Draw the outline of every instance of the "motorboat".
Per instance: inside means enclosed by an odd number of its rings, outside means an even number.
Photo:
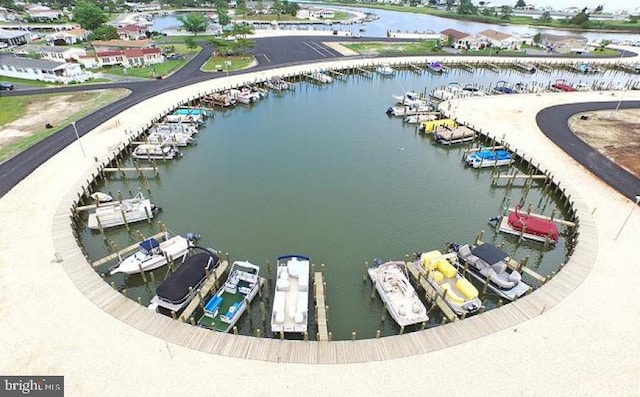
[[[95,211],[89,214],[87,224],[89,229],[98,230],[146,220],[152,219],[161,209],[157,207],[148,199],[140,192],[132,198],[119,201],[114,201],[98,206]]]
[[[425,106],[428,102],[421,94],[414,91],[408,91],[403,95],[392,95],[397,104],[407,106],[414,107]]]
[[[310,260],[308,257],[300,255],[284,255],[277,258],[276,278],[271,319],[271,331],[275,333],[283,332],[288,333],[302,333],[307,332],[308,322],[309,294]]]
[[[147,142],[153,144],[165,146],[177,146],[182,147],[186,146],[195,142],[195,140],[190,133],[178,132],[167,132],[169,133],[155,131],[157,132],[151,132],[147,137]]]
[[[445,145],[457,144],[474,140],[476,132],[465,126],[450,127],[446,125],[442,125],[434,131],[433,136],[434,141],[440,144]]]
[[[459,271],[468,274],[482,284],[486,284],[489,289],[502,298],[512,301],[526,294],[531,290],[531,286],[522,281],[522,276],[518,271],[509,267],[508,264],[511,259],[508,254],[491,244],[487,243],[483,243],[477,246],[451,244],[452,249],[457,255],[457,261],[453,262]]]
[[[508,151],[501,149],[496,150],[484,147],[481,147],[480,149],[466,157],[465,162],[468,165],[474,168],[482,168],[499,166],[510,165],[512,162],[512,155]]]
[[[486,94],[484,91],[477,87],[471,84],[466,84],[462,89],[463,91],[468,93],[472,96],[485,96]]]
[[[568,83],[563,79],[557,79],[555,83],[551,85],[552,89],[558,92],[574,92],[578,90],[572,85]]]
[[[553,244],[557,243],[559,239],[559,233],[557,225],[554,221],[541,218],[537,216],[526,214],[520,212],[520,206],[517,206],[513,211],[509,211],[509,215],[496,218],[492,218],[499,221],[498,226],[499,231],[509,234],[520,236],[525,239],[540,242],[547,242]]]
[[[156,295],[152,298],[148,309],[155,310],[159,307],[172,311],[177,312],[186,307],[206,280],[208,275],[220,264],[220,260],[215,250],[211,249],[203,249],[202,251],[189,256],[185,256],[181,265],[162,282],[156,289]]]
[[[430,96],[434,99],[440,101],[444,101],[455,98],[462,97],[466,97],[471,95],[471,92],[463,90],[458,82],[450,82],[447,86],[436,89],[431,92]]]
[[[277,91],[282,91],[290,89],[291,87],[290,83],[278,77],[272,77],[272,78],[265,81],[265,86],[270,89]]]
[[[414,115],[409,115],[407,116],[402,120],[406,123],[412,124],[416,124],[421,123],[427,121],[432,121],[437,119],[439,115],[433,114],[416,114]]]
[[[426,273],[426,281],[436,290],[443,294],[445,303],[449,306],[454,313],[459,316],[465,316],[476,313],[482,305],[478,291],[470,281],[460,275],[454,264],[457,255],[453,253],[442,254],[439,250],[434,250],[416,255],[417,259],[414,263],[423,273]]]
[[[256,295],[264,280],[259,274],[260,267],[247,261],[235,261],[230,269],[228,278],[222,286],[207,302],[204,307],[204,313],[197,323],[200,326],[222,332],[229,332],[235,325]]]
[[[513,94],[518,92],[514,89],[508,86],[508,83],[505,81],[498,81],[493,89],[493,91],[497,94]]]
[[[446,69],[442,64],[441,62],[429,62],[425,65],[429,71],[433,73],[440,74],[445,73]]]
[[[114,199],[113,198],[112,196],[106,193],[97,191],[91,194],[90,197],[92,199],[96,202],[101,203],[105,203],[110,202]]]
[[[387,109],[386,114],[393,116],[399,117],[403,116],[416,115],[428,113],[434,111],[434,107],[430,104],[423,104],[425,105],[412,106],[402,105],[396,106],[392,106]]]
[[[186,134],[192,137],[199,132],[197,124],[191,123],[158,123],[149,128],[149,133],[161,133],[166,134],[178,132]]]
[[[399,261],[391,261],[383,263],[377,261],[376,266],[367,269],[368,274],[382,300],[391,316],[398,325],[402,327],[410,325],[424,323],[429,320],[426,308],[411,284],[408,276],[405,262]]]
[[[156,269],[166,265],[169,261],[182,260],[189,251],[189,249],[199,236],[190,233],[186,238],[179,235],[160,241],[154,238],[148,238],[139,243],[138,251],[122,260],[117,266],[110,271],[111,275],[118,273],[133,274]]]
[[[538,70],[537,69],[534,64],[529,63],[517,62],[512,65],[517,69],[528,73],[534,73]]]
[[[310,78],[315,81],[319,83],[325,84],[329,84],[333,82],[333,78],[327,74],[323,72],[314,72],[309,75]]]
[[[382,66],[378,66],[375,70],[377,73],[383,76],[392,76],[395,74],[395,70],[389,66],[381,65]]]
[[[150,160],[170,160],[175,158],[179,158],[182,154],[176,148],[170,145],[164,145],[160,143],[144,143],[136,146],[132,153],[132,157],[137,159]]]

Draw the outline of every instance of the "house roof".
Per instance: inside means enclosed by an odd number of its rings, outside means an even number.
[[[451,36],[454,40],[458,40],[465,37],[469,36],[469,34],[464,32],[459,31],[454,29],[447,29],[440,32],[440,33],[448,37]]]
[[[10,39],[19,37],[28,36],[30,33],[26,31],[16,30],[10,30],[0,29],[0,39]]]
[[[540,37],[541,37],[541,40],[555,43],[567,41],[587,41],[586,37],[581,36],[567,35],[557,35],[545,33],[542,33]]]
[[[480,33],[478,34],[488,38],[498,40],[504,40],[512,37],[511,35],[507,34],[491,29],[489,29],[479,32]]]
[[[123,54],[129,58],[135,58],[144,57],[144,52],[140,49],[126,49]]]
[[[114,50],[110,51],[100,51],[96,52],[96,56],[101,57],[108,57],[120,55],[123,55],[123,51],[119,50]]]
[[[162,49],[160,48],[145,48],[141,49],[142,53],[145,54],[161,53],[162,51]]]
[[[26,53],[43,53],[47,52],[54,53],[62,53],[68,50],[70,48],[66,47],[51,46],[43,45],[38,45],[26,44],[16,48],[15,52]]]
[[[143,32],[147,30],[147,28],[143,26],[133,25],[127,25],[120,27],[117,29],[118,31],[133,32]]]
[[[154,43],[149,40],[115,40],[99,41],[97,40],[90,43],[95,47],[103,47],[126,48],[144,48],[149,47]]]
[[[24,58],[4,55],[0,57],[0,63],[11,66],[15,66],[25,68],[37,69],[46,70],[53,70],[60,69],[60,67],[66,65],[61,63],[47,60]]]

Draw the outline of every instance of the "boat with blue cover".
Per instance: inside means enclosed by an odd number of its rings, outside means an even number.
[[[264,282],[264,278],[259,276],[260,267],[247,261],[235,261],[230,270],[229,275],[223,286],[208,300],[204,307],[204,312],[198,321],[198,325],[207,328],[222,332],[227,332],[232,329],[258,292],[259,289]]]
[[[444,73],[447,69],[439,62],[430,62],[426,65],[428,69],[428,70],[433,73],[440,74]]]
[[[466,164],[474,168],[479,168],[510,165],[512,161],[512,157],[511,153],[503,149],[496,150],[484,147],[477,151],[469,155],[465,160]]]

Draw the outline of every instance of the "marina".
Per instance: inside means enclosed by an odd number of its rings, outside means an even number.
[[[233,131],[244,131],[245,139],[251,139],[252,145],[248,147],[246,143],[242,143],[244,150],[249,148],[259,140],[260,135],[252,134],[247,134],[250,130],[243,127],[245,119],[256,113],[258,118],[263,112],[277,111],[273,109],[274,104],[279,104],[283,101],[289,101],[287,108],[294,107],[296,103],[301,101],[308,106],[308,101],[313,97],[309,95],[321,89],[323,93],[317,92],[318,95],[328,96],[332,98],[332,102],[340,103],[349,99],[345,98],[345,94],[338,85],[330,84],[323,87],[317,87],[310,83],[305,83],[303,79],[297,80],[295,78],[289,77],[288,85],[296,87],[296,99],[293,103],[286,96],[276,97],[271,97],[269,100],[261,102],[259,106],[251,107],[251,113],[247,113],[243,108],[237,108],[231,113],[225,110],[224,117],[214,117],[204,121],[203,129],[199,137],[201,144],[199,148],[189,149],[189,155],[184,157],[182,164],[185,160],[189,162],[194,158],[198,158],[201,151],[202,142],[209,142],[218,138],[224,138],[228,146],[228,139],[232,136]],[[379,319],[384,308],[377,306],[372,307],[367,311],[361,311],[345,310],[344,305],[338,305],[339,310],[331,309],[331,330],[328,335],[329,339],[333,338],[342,339],[352,338],[356,335],[367,337],[368,334],[371,337],[379,334],[381,335],[396,334],[404,331],[404,329],[398,329],[396,325],[384,322],[381,327],[375,324],[375,319]],[[495,209],[490,209],[485,213],[490,214],[496,212],[495,208],[500,206],[505,200],[520,201],[524,199],[539,203],[537,208],[542,212],[553,209],[555,212],[556,208],[552,201],[557,199],[546,197],[548,195],[546,187],[547,182],[543,180],[531,183],[527,188],[521,191],[518,189],[505,191],[496,186],[492,187],[492,176],[487,174],[484,183],[485,188],[490,190],[497,189],[493,194],[497,193],[502,196],[499,201],[489,205]],[[511,240],[507,239],[504,241],[515,250],[521,253],[517,256],[529,256],[535,259],[528,264],[533,263],[539,271],[547,266],[549,270],[540,271],[545,275],[555,271],[562,261],[560,257],[564,255],[564,241],[560,241],[553,250],[549,251],[538,252],[536,248],[531,247],[517,243],[514,244]],[[416,134],[417,130],[413,127],[406,128],[402,126],[402,123],[398,123],[388,118],[388,128],[396,129],[399,131],[404,131],[410,133],[402,140],[401,135],[394,135],[393,143],[389,142],[386,144],[392,147],[397,145],[398,149],[400,153],[405,152],[410,148],[409,152],[416,153],[416,149],[432,151],[431,146],[431,139],[426,139],[422,135]],[[398,84],[395,80],[400,79],[404,81],[401,85],[418,88],[420,87],[407,82],[408,80],[419,79],[419,75],[412,71],[407,70],[398,72],[393,79],[385,78],[381,75],[370,78],[360,79],[354,76],[350,77],[350,85],[354,85],[358,87],[358,94],[362,95],[362,90],[368,85],[374,84],[380,86],[384,86],[386,80],[389,84],[389,93],[398,91],[392,87]],[[236,325],[238,333],[254,335],[260,330],[260,332],[268,327],[268,324],[262,324],[263,320],[258,320],[255,318],[261,318],[263,311],[269,311],[271,302],[266,302],[261,300],[260,305],[252,305],[248,310],[247,321],[241,321]],[[323,259],[327,258],[326,251],[309,245],[302,241],[307,241],[307,239],[302,240],[300,236],[288,236],[293,241],[299,241],[296,245],[291,246],[289,249],[295,250],[302,249],[307,252],[311,252],[314,257],[318,256],[323,258],[322,261],[327,263],[333,268],[344,259],[335,260],[336,255],[330,255],[328,260]],[[218,240],[222,237],[223,246],[234,254],[239,254],[245,257],[258,257],[267,258],[274,254],[269,254],[265,255],[264,253],[256,255],[246,254],[247,250],[247,246],[238,245],[230,240],[227,240],[223,234],[215,239],[218,246]],[[447,309],[442,309],[437,302],[444,302],[441,298],[434,301],[438,307],[442,314],[433,317],[423,326],[428,327],[438,326],[441,322],[440,319],[445,318],[449,321],[453,321],[447,311]],[[295,147],[305,147],[301,142],[309,142],[312,136],[309,131],[300,135],[301,130],[297,129],[298,133],[288,138],[293,139],[292,146],[295,142]],[[483,293],[479,294],[482,298],[482,309],[485,310],[497,307],[500,303],[498,299]],[[176,227],[181,230],[186,226],[180,224],[185,223],[166,211],[162,215],[162,220],[170,224],[172,228]],[[127,281],[123,280],[114,280],[116,288],[121,288],[132,294],[140,294],[139,286],[133,285],[126,287]],[[537,272],[531,273],[524,271],[522,276],[529,281],[532,285],[537,286],[541,285],[542,281],[546,280],[546,276],[536,278],[531,274],[538,274]],[[327,294],[326,298],[322,297],[321,299],[327,299],[328,303],[324,308],[325,313],[328,305],[335,306],[331,304],[331,299],[339,299],[340,302],[345,302],[344,291],[347,291],[343,288],[339,288],[342,296],[335,297],[331,294]],[[319,170],[314,167],[309,168],[309,165],[322,164],[320,158],[307,154],[308,160],[313,160],[304,168],[308,171],[313,169],[316,174]],[[167,168],[171,170],[171,174],[175,177],[179,177],[181,167],[173,167],[170,163],[162,164],[162,168]],[[397,253],[394,255],[405,255],[401,252],[411,252],[420,245],[416,242],[412,247],[405,245],[406,248],[399,252],[396,248],[388,251]],[[441,237],[436,237],[436,244],[442,244],[448,240],[459,241],[464,241],[464,237],[449,236],[444,242]],[[443,165],[447,162],[446,158],[452,149],[441,149],[440,155],[435,157],[446,156],[438,161],[443,161]],[[333,276],[333,272],[329,272],[331,278],[325,282],[331,287],[332,282],[337,282],[337,285],[344,284],[344,280],[339,281]],[[207,169],[212,170],[218,168],[220,172],[229,172],[232,170],[228,165],[222,166],[218,165]],[[484,228],[482,224],[478,223],[475,227],[473,225],[466,229],[467,234]],[[108,191],[116,189],[112,184],[118,185],[124,181],[110,180],[106,183],[112,187],[101,190]],[[520,168],[523,174],[528,173],[527,165],[520,161],[513,166]],[[168,191],[154,189],[154,196],[165,197]],[[215,123],[217,134],[211,134],[207,131],[210,123]],[[466,215],[465,224],[468,224],[470,219],[475,218],[479,220],[488,218],[488,216],[482,217]],[[223,176],[223,174],[214,172],[219,182],[226,180],[229,176]],[[273,147],[274,142],[265,141],[260,144],[267,149]],[[366,164],[368,169],[376,169],[370,161],[364,161],[361,157],[359,160]],[[328,235],[324,234],[321,238],[317,237],[308,241],[313,241],[318,242],[326,240]],[[472,137],[474,144],[480,145],[480,142],[474,142],[480,138],[480,133],[474,133]],[[452,159],[457,157],[456,163],[463,168],[455,168],[457,169],[464,170],[464,163],[459,163],[459,155],[453,155]],[[384,119],[377,118],[371,113],[370,118],[378,123],[385,122]],[[482,181],[483,178],[478,179],[478,176],[474,174],[473,179],[475,179],[474,188],[478,189],[477,183]],[[114,235],[105,235],[105,238],[110,241],[121,238]],[[369,320],[357,320],[356,322],[350,321],[345,321],[346,318],[354,318],[369,318]],[[260,233],[255,235],[256,240],[263,240],[267,234]],[[271,166],[280,164],[280,162],[271,158],[268,162]],[[319,329],[317,334],[309,334],[310,338],[317,339],[322,332]],[[265,212],[258,215],[254,213],[253,215],[247,214],[245,215],[261,218],[265,218]],[[442,124],[447,125],[448,122],[445,121],[438,124],[434,124],[430,129],[436,129]],[[356,222],[359,228],[358,234],[363,234],[362,231],[365,230],[360,222]],[[273,134],[279,128],[274,125],[269,128],[270,134]],[[285,189],[282,191],[288,191],[285,185],[276,183],[277,189]],[[453,149],[453,153],[459,153],[466,149],[459,147]],[[275,153],[282,153],[283,147],[271,149]],[[375,108],[380,108],[377,106],[369,106],[369,112],[377,112]],[[460,76],[455,77],[463,84],[469,84]],[[206,180],[207,176],[198,176],[197,169],[195,178]],[[318,192],[317,187],[310,186],[308,189],[313,192]],[[197,218],[189,218],[194,225],[198,225]],[[363,251],[360,257],[367,257],[372,254]],[[231,203],[238,198],[247,195],[236,195],[235,198],[227,203]],[[240,117],[230,117],[238,112],[244,116]],[[350,143],[353,145],[357,141],[361,146],[363,141],[359,139]],[[275,332],[265,333],[265,336],[278,336],[273,333]],[[341,147],[334,142],[331,147],[335,149]],[[378,249],[379,255],[387,255],[389,254]],[[257,158],[261,158],[257,152],[249,151],[249,153],[253,153]],[[402,167],[402,170],[398,170],[400,173],[406,173],[406,167]],[[357,113],[361,115],[366,113],[363,108]],[[378,130],[375,128],[371,128],[367,130],[369,134],[373,131]],[[344,324],[351,324],[351,329],[344,328]],[[390,225],[398,221],[398,219],[393,220],[389,219]],[[281,211],[276,210],[273,216],[280,215]],[[321,308],[317,308],[317,316],[320,317]],[[385,103],[385,98],[379,98],[378,102]],[[333,154],[334,162],[341,159]],[[163,179],[163,185],[167,184],[166,175]],[[399,213],[394,211],[392,216],[398,217]],[[461,175],[454,177],[454,179],[465,178]],[[557,208],[561,212],[566,211],[566,208]],[[418,273],[418,285],[421,285],[420,276]],[[479,285],[475,288],[482,291],[482,285]],[[264,184],[258,182],[256,186],[262,186],[264,189]],[[319,173],[316,178],[323,179],[327,177],[321,177]],[[220,132],[224,130],[228,131],[221,136]],[[281,181],[290,180],[291,175]],[[322,136],[327,138],[327,132],[325,131]],[[222,216],[226,211],[216,213]],[[322,320],[318,317],[318,327]],[[497,233],[493,238],[500,239]],[[483,85],[475,83],[476,88]],[[457,74],[454,69],[449,73]],[[300,109],[299,113],[304,114],[304,110]],[[463,127],[470,131],[474,131],[471,128]],[[276,137],[285,133],[276,133]],[[215,235],[216,233],[209,232],[206,234]],[[439,83],[434,81],[432,87]],[[231,123],[229,126],[224,127],[224,124]],[[451,121],[452,125],[456,125],[455,121]],[[270,183],[274,183],[278,179],[270,181]],[[353,233],[349,238],[353,241]],[[235,134],[239,139],[242,135]],[[321,144],[317,149],[324,148]],[[326,194],[321,194],[322,197],[326,198]],[[316,303],[319,298],[314,296]],[[350,298],[354,303],[357,299]],[[378,134],[378,139],[384,137]],[[305,201],[310,201],[306,195]],[[306,219],[306,216],[301,216],[301,219]],[[222,221],[227,225],[232,224],[227,222]],[[352,164],[347,168],[354,168]],[[412,144],[407,144],[411,141],[415,142]],[[385,208],[393,208],[393,206],[388,206]],[[198,301],[200,299],[196,299],[191,303]],[[218,192],[213,197],[222,193]],[[245,202],[243,199],[238,204]],[[371,207],[376,209],[376,204]],[[238,143],[244,141],[241,138]],[[454,141],[448,139],[445,142]],[[427,167],[433,169],[433,165]],[[244,173],[243,178],[248,177]],[[300,208],[308,208],[305,205]],[[196,227],[188,227],[200,230]],[[194,170],[188,171],[193,174]],[[428,304],[430,300],[424,301]],[[410,140],[405,142],[402,141],[408,139]],[[268,193],[266,197],[271,197]],[[367,238],[371,238],[370,233]],[[555,261],[553,257],[558,257]],[[449,172],[452,172],[449,166]],[[124,186],[121,189],[126,190]],[[186,187],[182,190],[188,190]],[[234,213],[243,213],[235,211]],[[221,218],[215,222],[221,221]],[[266,242],[263,243],[266,248]],[[494,145],[492,141],[490,145]],[[414,143],[418,143],[417,147]],[[423,201],[421,205],[425,205]],[[404,223],[408,223],[405,219]],[[278,246],[277,242],[274,246]],[[384,242],[381,246],[385,246]],[[196,307],[199,303],[195,303]],[[428,86],[425,90],[428,91]],[[439,123],[439,120],[434,121]],[[356,171],[359,168],[355,167]],[[557,263],[554,266],[553,262]],[[141,299],[144,303],[144,298]],[[196,313],[199,311],[196,308]],[[176,313],[177,317],[180,314]],[[430,123],[428,121],[423,123]],[[219,123],[223,125],[218,126]],[[246,208],[242,210],[247,211]],[[330,238],[327,242],[332,240]],[[358,120],[362,121],[359,117]],[[272,208],[269,213],[274,209]],[[378,218],[380,213],[377,214]],[[348,226],[347,229],[351,230]],[[209,145],[212,143],[206,143]],[[437,151],[433,153],[439,153]],[[279,172],[282,172],[282,168]],[[204,226],[206,230],[208,228]],[[251,177],[249,180],[252,181]],[[164,197],[163,204],[164,206]]]

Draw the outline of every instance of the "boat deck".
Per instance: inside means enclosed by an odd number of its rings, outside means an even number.
[[[306,286],[296,277],[288,277],[289,287],[287,291],[280,291],[276,288],[273,304],[273,308],[271,320],[271,328],[272,332],[296,332],[303,333],[307,331],[308,323],[308,307],[309,301],[308,271]],[[303,321],[300,323],[296,322],[294,316],[289,312],[303,305],[306,310]],[[276,322],[277,313],[277,309],[285,311],[282,322]]]
[[[547,241],[551,244],[555,244],[555,241],[546,237],[533,234],[514,229],[509,223],[507,216],[502,216],[500,223],[498,227],[499,231],[509,234],[517,236],[534,241],[544,243]]]
[[[447,145],[471,141],[475,138],[475,131],[465,126],[459,126],[455,128],[439,128],[434,134],[434,138],[439,144]]]

